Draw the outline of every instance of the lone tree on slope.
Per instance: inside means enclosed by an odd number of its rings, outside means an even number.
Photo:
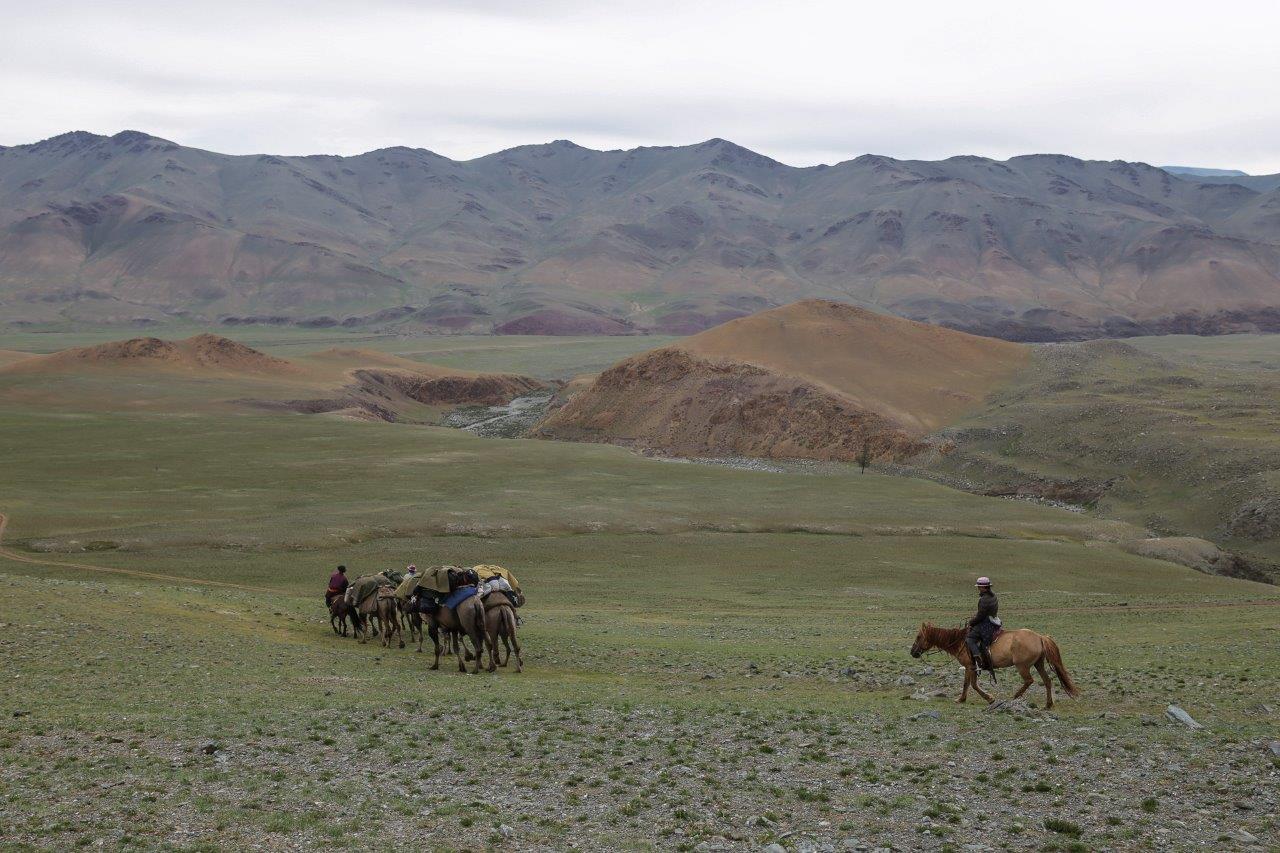
[[[856,461],[864,475],[872,460],[869,439],[864,439],[862,448],[856,460]]]

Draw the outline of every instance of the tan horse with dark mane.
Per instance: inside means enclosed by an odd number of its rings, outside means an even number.
[[[498,590],[490,593],[484,598],[486,637],[490,658],[488,672],[494,672],[497,666],[507,666],[514,646],[516,659],[515,672],[522,672],[522,652],[517,635],[515,610],[507,596]],[[498,643],[501,639],[506,652],[505,657],[500,657]]]
[[[1030,671],[1033,666],[1039,673],[1046,690],[1046,708],[1052,708],[1054,703],[1052,686],[1045,666],[1046,662],[1053,668],[1063,690],[1074,699],[1079,692],[1064,664],[1057,643],[1050,637],[1028,629],[1005,630],[997,636],[988,649],[992,664],[997,669],[1016,666],[1024,682],[1013,698],[1019,698],[1034,682]],[[911,648],[911,655],[916,658],[933,649],[939,649],[948,653],[965,667],[965,684],[957,703],[965,703],[970,686],[989,703],[994,699],[978,685],[977,670],[965,642],[969,628],[965,627],[951,629],[937,627],[926,621],[921,627]]]

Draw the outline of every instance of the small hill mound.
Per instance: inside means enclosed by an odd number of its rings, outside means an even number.
[[[255,405],[307,413],[335,413],[347,416],[390,421],[400,420],[403,411],[414,417],[412,403],[435,407],[503,405],[517,397],[547,388],[546,384],[534,378],[515,374],[473,372],[414,360],[374,350],[334,348],[302,356],[298,361],[315,383],[328,389],[325,397],[288,400],[249,401]]]
[[[874,456],[900,458],[924,448],[921,438],[981,403],[994,390],[1008,381],[1030,359],[1027,347],[874,313],[840,303],[810,300],[734,320],[673,345],[634,356],[605,371],[591,385],[548,416],[533,432],[540,437],[610,442],[682,455],[732,455],[851,460],[867,445]]]
[[[5,369],[11,372],[39,373],[90,368],[137,368],[228,373],[275,374],[290,374],[300,372],[291,362],[271,356],[227,338],[210,334],[201,334],[184,340],[174,341],[151,337],[138,338],[64,350],[48,355],[18,361]]]

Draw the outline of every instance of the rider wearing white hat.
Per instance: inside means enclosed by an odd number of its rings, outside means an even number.
[[[987,576],[977,578],[975,585],[979,590],[979,603],[976,615],[969,620],[969,632],[966,638],[966,642],[976,666],[991,671],[992,667],[987,648],[993,640],[1001,625],[998,615],[998,600],[991,588],[991,581]]]

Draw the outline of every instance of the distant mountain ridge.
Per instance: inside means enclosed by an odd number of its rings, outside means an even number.
[[[189,148],[138,131],[108,137],[76,131],[29,145],[0,148],[0,316],[11,322],[83,321],[146,324],[177,316],[210,322],[367,326],[532,334],[688,333],[775,305],[815,296],[1017,341],[1166,332],[1280,331],[1280,176],[1206,177],[1179,175],[1141,163],[1086,161],[1062,155],[1027,155],[1003,161],[964,155],[930,163],[867,155],[831,166],[794,168],[719,138],[687,146],[595,152],[563,139],[458,162],[423,149],[393,147],[353,156],[226,155]]]

